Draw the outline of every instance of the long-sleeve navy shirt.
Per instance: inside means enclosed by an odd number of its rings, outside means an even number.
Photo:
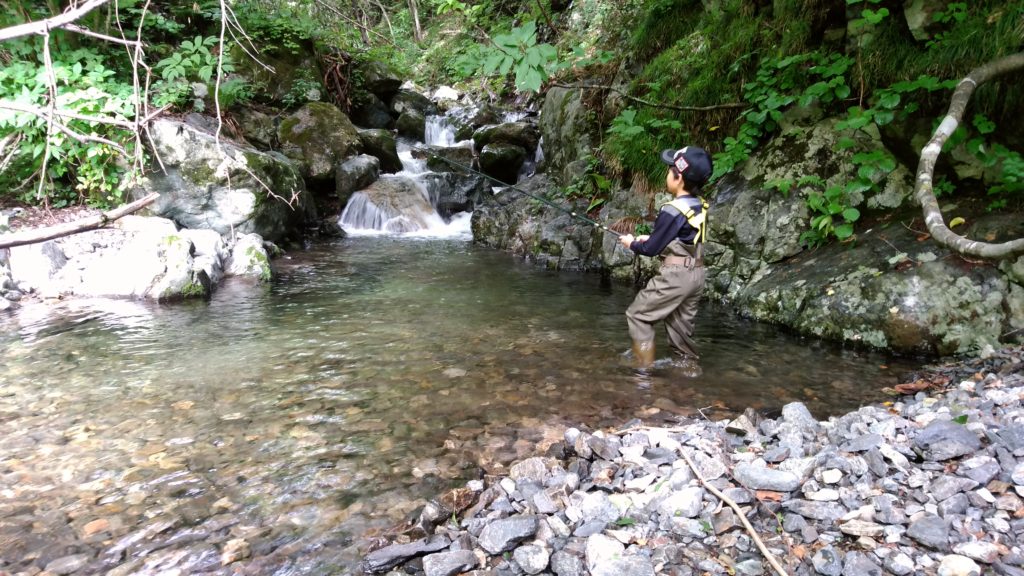
[[[661,253],[670,242],[677,238],[684,244],[693,245],[700,230],[690,225],[686,217],[671,205],[666,204],[661,209],[656,219],[653,230],[649,238],[645,241],[634,240],[629,246],[632,251],[645,256],[655,256]],[[682,196],[696,215],[703,211],[702,201],[698,198],[691,196]]]

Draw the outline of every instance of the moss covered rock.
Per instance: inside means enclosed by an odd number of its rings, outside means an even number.
[[[358,130],[345,114],[332,104],[311,101],[281,121],[277,131],[282,153],[298,163],[305,178],[315,181],[333,181],[336,164],[349,156],[359,153],[362,145]]]
[[[151,125],[150,132],[164,168],[151,171],[134,193],[140,197],[149,192],[158,192],[162,195],[149,209],[154,214],[168,218],[182,228],[213,229],[225,237],[235,233],[256,233],[272,241],[298,237],[303,234],[306,222],[315,219],[315,208],[296,167],[280,153],[264,152],[222,141],[219,147],[213,135],[178,121],[161,119]]]
[[[583,91],[556,87],[547,91],[538,125],[544,141],[545,171],[558,183],[565,185],[572,181],[576,171],[568,169],[573,163],[590,155],[593,145],[591,133],[595,121],[583,105]]]

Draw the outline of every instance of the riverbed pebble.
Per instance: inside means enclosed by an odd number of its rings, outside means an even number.
[[[592,430],[568,428],[560,447],[510,465],[508,475],[488,475],[472,492],[479,497],[458,519],[424,523],[428,538],[452,541],[446,549],[426,550],[412,542],[395,542],[382,548],[410,552],[403,559],[392,556],[387,569],[415,563],[436,566],[456,551],[473,550],[483,562],[467,573],[486,576],[552,573],[560,576],[676,574],[769,574],[775,570],[759,550],[758,539],[790,574],[867,576],[882,573],[966,576],[984,573],[1024,575],[1024,401],[1024,355],[1018,347],[970,364],[941,370],[951,382],[818,422],[800,402],[786,405],[777,419],[763,418],[750,409],[742,417],[719,421],[681,417],[676,425],[650,427],[635,419],[618,429]],[[366,571],[381,573],[386,569],[365,561]],[[752,523],[753,531],[747,530],[733,506]]]

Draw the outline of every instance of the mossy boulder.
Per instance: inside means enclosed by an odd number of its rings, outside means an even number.
[[[419,142],[424,140],[426,128],[426,120],[424,115],[420,111],[410,109],[403,112],[396,121],[396,125],[399,135],[404,136]]]
[[[302,236],[307,220],[315,219],[315,208],[296,167],[280,153],[266,152],[221,141],[219,148],[213,135],[175,120],[159,119],[150,126],[150,133],[164,169],[153,169],[132,194],[139,198],[150,192],[158,192],[162,195],[149,207],[150,213],[173,220],[181,228],[213,229],[222,235],[253,232],[273,241]]]
[[[538,203],[530,197],[507,188],[496,195],[486,196],[473,212],[471,223],[474,240],[482,244],[514,253],[553,269],[587,270],[601,267],[602,240],[593,228],[550,206]],[[549,196],[555,194],[557,189],[552,181],[542,174],[523,181],[516,187],[536,196]]]
[[[414,149],[412,153],[413,157],[419,159],[426,159],[426,165],[429,170],[436,172],[456,172],[462,174],[469,174],[468,170],[461,168],[455,164],[472,168],[474,157],[472,148],[465,146],[441,146],[431,145]]]
[[[521,122],[511,122],[494,125],[485,126],[476,131],[473,135],[474,144],[477,149],[481,149],[492,143],[512,144],[521,147],[529,154],[533,154],[536,150],[540,137],[540,133],[535,123],[519,121]]]
[[[395,71],[391,69],[381,60],[367,60],[358,61],[355,72],[362,80],[360,87],[373,94],[383,102],[390,102],[400,89],[403,81]]]
[[[259,150],[269,150],[277,147],[277,129],[273,116],[252,108],[242,108],[237,113],[238,124],[244,139]]]
[[[583,90],[556,87],[549,90],[546,94],[539,122],[539,131],[543,135],[545,164],[544,169],[558,184],[568,185],[576,174],[570,167],[573,163],[590,156],[594,142],[591,132],[595,123],[592,116],[583,104]]]
[[[430,99],[423,95],[410,90],[401,90],[392,98],[390,108],[393,115],[400,115],[410,110],[415,111],[424,116],[436,115],[438,111],[437,107]]]
[[[507,184],[515,184],[520,170],[526,158],[526,151],[523,147],[513,144],[493,143],[485,146],[481,149],[479,159],[481,172]]]
[[[259,54],[259,63],[246,54],[237,44],[233,44],[232,53],[233,60],[236,64],[236,73],[263,92],[256,95],[258,99],[267,103],[278,103],[291,99],[306,100],[313,96],[317,99],[324,93],[318,61],[311,45],[300,45],[294,50],[264,51]],[[315,90],[315,95],[308,93]]]
[[[358,130],[344,113],[332,104],[317,102],[310,102],[282,120],[278,128],[278,139],[283,153],[298,163],[304,177],[313,181],[333,181],[335,167],[341,160],[360,152],[362,145]]]
[[[391,131],[380,129],[359,130],[363,153],[376,157],[379,161],[380,172],[389,173],[399,172],[403,169],[401,161],[398,155],[396,138]]]

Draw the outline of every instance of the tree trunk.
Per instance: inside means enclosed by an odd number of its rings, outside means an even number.
[[[411,15],[413,19],[414,27],[414,38],[416,42],[422,42],[423,38],[422,30],[418,13],[418,7],[417,0],[408,0],[408,3]]]
[[[953,134],[960,122],[974,89],[985,82],[997,76],[1024,68],[1024,53],[1018,53],[983,65],[973,70],[957,86],[952,96],[948,112],[921,153],[915,184],[915,197],[922,207],[926,225],[930,234],[938,243],[963,255],[989,259],[1005,259],[1024,254],[1024,238],[997,244],[971,240],[955,233],[945,224],[933,188],[933,175],[935,164],[945,142]]]

